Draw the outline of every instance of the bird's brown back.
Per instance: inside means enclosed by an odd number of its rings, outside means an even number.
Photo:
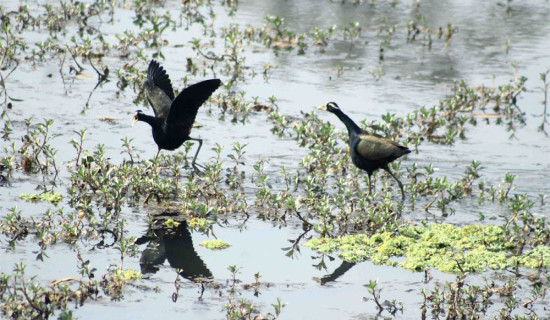
[[[390,162],[410,152],[408,148],[401,145],[387,138],[373,134],[363,134],[359,136],[360,140],[355,149],[360,156],[370,161],[381,161]]]

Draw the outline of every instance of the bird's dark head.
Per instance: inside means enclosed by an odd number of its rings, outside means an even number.
[[[325,110],[330,112],[334,112],[340,110],[339,106],[334,102],[330,102],[325,105],[319,106],[318,109],[321,110]]]
[[[137,110],[134,115],[132,119],[132,126],[137,122],[141,120],[142,120],[142,116],[143,114],[142,110]]]

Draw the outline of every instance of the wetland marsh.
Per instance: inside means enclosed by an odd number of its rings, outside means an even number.
[[[7,0],[0,4],[0,101],[2,108],[0,124],[0,313],[2,318],[114,319],[119,318],[264,319],[546,319],[550,314],[549,229],[550,155],[548,92],[550,81],[550,5],[548,1],[303,1],[110,1],[106,0],[64,1]],[[219,78],[224,83],[199,110],[192,135],[205,141],[196,162],[204,167],[203,174],[196,174],[190,164],[198,146],[189,141],[176,151],[162,151],[157,159],[150,127],[142,123],[130,126],[136,109],[152,114],[142,89],[150,59],[156,59],[169,72],[175,92],[204,79]],[[333,100],[366,131],[389,137],[413,151],[389,166],[404,185],[405,201],[394,179],[380,169],[373,175],[374,189],[369,196],[367,174],[353,165],[346,149],[348,136],[344,126],[334,115],[316,111],[318,106]]]

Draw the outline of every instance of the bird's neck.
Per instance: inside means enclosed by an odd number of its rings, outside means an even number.
[[[139,121],[143,121],[147,123],[154,128],[156,127],[160,127],[162,126],[164,121],[162,119],[152,116],[144,114],[140,114],[138,119]]]
[[[340,110],[336,110],[334,113],[345,125],[347,128],[348,132],[350,136],[353,134],[360,134],[363,130],[350,118]]]

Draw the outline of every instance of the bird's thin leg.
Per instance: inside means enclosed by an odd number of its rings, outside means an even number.
[[[403,185],[402,184],[396,176],[392,173],[388,167],[387,167],[383,169],[388,172],[397,182],[400,188],[402,195],[402,201],[404,201],[405,197]]]
[[[368,194],[371,195],[372,183],[372,177],[370,173],[368,173]]]
[[[160,148],[159,148],[154,159],[155,161],[157,159],[161,150]]]
[[[189,138],[189,140],[193,140],[198,142],[199,144],[198,148],[196,152],[192,161],[192,166],[196,172],[201,172],[197,167],[195,163],[197,157],[200,150],[202,146],[202,139],[196,138]]]

